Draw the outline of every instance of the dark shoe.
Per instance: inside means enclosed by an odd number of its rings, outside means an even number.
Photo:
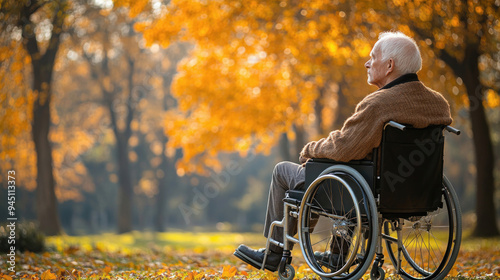
[[[345,264],[346,256],[341,255],[337,254],[333,254],[329,251],[325,251],[327,252],[316,252],[315,251],[314,256],[316,260],[319,264],[327,267],[333,270],[333,271],[337,271],[341,269]]]
[[[258,269],[261,269],[265,254],[265,249],[263,248],[256,250],[250,248],[242,244],[237,248],[233,254],[240,259]],[[282,258],[282,254],[277,253],[270,251],[267,257],[266,263],[264,268],[274,272],[277,270]]]
[[[315,251],[314,256],[316,260],[319,264],[327,267],[335,271],[337,271],[341,269],[345,264],[347,260],[347,255],[343,255],[333,254],[332,255],[330,251],[325,251],[327,252],[316,252]],[[361,254],[357,254],[356,258],[352,261],[351,265],[354,265],[362,263],[365,257]]]
[[[340,235],[338,236],[334,236],[330,244],[330,250],[323,252],[315,252],[314,256],[318,263],[327,267],[333,270],[340,270],[345,264],[347,259],[347,255],[349,250],[349,243],[346,238]]]

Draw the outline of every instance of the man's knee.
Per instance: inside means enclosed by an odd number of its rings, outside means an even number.
[[[301,166],[292,162],[284,161],[277,164],[276,165],[273,171],[273,179],[274,187],[279,187],[286,190],[293,189],[304,180],[304,173]]]
[[[276,164],[273,171],[273,177],[275,178],[279,178],[288,172],[286,170],[291,167],[290,166],[291,162],[283,161]]]
[[[276,174],[280,170],[282,169],[285,162],[280,162],[276,164],[273,171],[273,174]]]

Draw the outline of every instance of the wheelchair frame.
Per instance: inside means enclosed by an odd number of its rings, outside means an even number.
[[[374,149],[373,161],[355,161],[347,163],[332,162],[330,167],[326,168],[304,191],[288,191],[287,196],[284,200],[284,218],[280,221],[275,221],[271,224],[266,246],[266,250],[261,269],[263,270],[272,244],[283,248],[283,255],[278,269],[279,279],[293,279],[295,274],[294,269],[291,265],[291,248],[290,243],[300,244],[303,256],[311,269],[323,279],[360,279],[374,261],[370,274],[371,279],[383,280],[386,274],[382,268],[384,261],[382,242],[385,241],[386,247],[397,274],[401,275],[404,279],[419,280],[435,279],[440,280],[446,276],[456,260],[461,242],[461,211],[456,194],[447,178],[443,174],[443,184],[440,209],[446,207],[450,225],[447,248],[445,253],[437,268],[429,263],[427,268],[419,263],[418,251],[413,259],[410,245],[403,242],[404,237],[402,233],[406,221],[416,230],[423,228],[430,232],[432,225],[431,221],[425,221],[431,214],[426,213],[421,216],[401,215],[397,214],[393,216],[379,212],[380,194],[374,191],[375,186],[380,178],[377,174],[378,149]],[[356,240],[348,246],[348,253],[337,267],[332,264],[333,242],[328,246],[330,254],[327,264],[319,263],[316,253],[312,251],[311,225],[306,216],[316,215],[319,211],[333,220],[336,219],[345,223],[355,218],[346,219],[346,216],[341,216],[316,209],[311,195],[315,195],[321,183],[326,180],[335,180],[340,187],[346,189],[352,200],[356,223],[348,226],[355,228],[350,234],[351,239]],[[289,223],[291,218],[298,219],[298,239],[289,232]],[[283,227],[283,243],[276,241],[272,237],[276,227]],[[407,126],[391,121],[384,128],[390,126],[405,132]],[[460,131],[449,126],[443,126],[444,129],[459,136]],[[359,190],[355,192],[349,184],[354,182]],[[322,267],[335,267],[326,273]],[[371,169],[374,174],[360,174]],[[392,243],[397,245],[396,251],[392,249]],[[352,272],[350,266],[357,266]],[[359,208],[361,203],[365,209]]]

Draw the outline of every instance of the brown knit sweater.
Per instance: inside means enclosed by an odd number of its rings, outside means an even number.
[[[410,81],[385,89],[383,88],[365,97],[357,106],[354,114],[346,120],[341,130],[332,131],[328,137],[307,143],[300,154],[301,164],[311,158],[326,158],[338,161],[346,162],[351,160],[362,159],[371,153],[372,149],[380,145],[384,124],[392,120],[399,123],[412,125],[417,128],[421,128],[431,125],[449,125],[452,121],[449,104],[441,94],[427,87],[419,81]]]

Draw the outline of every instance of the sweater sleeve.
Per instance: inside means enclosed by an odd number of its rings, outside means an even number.
[[[331,132],[328,137],[315,141],[309,142],[305,146],[300,154],[300,161],[303,162],[310,158],[327,158],[339,161],[345,162],[353,160],[365,158],[372,150],[380,144],[384,124],[384,120],[380,118],[380,110],[377,102],[373,102],[374,98],[367,98],[359,103],[354,114],[346,120],[341,130],[336,130]]]

